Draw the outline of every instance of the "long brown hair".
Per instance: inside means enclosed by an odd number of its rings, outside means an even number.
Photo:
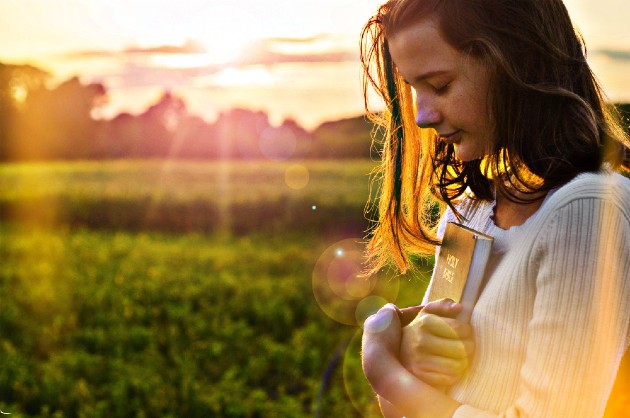
[[[599,170],[604,162],[617,167],[624,162],[624,153],[630,142],[613,107],[606,105],[605,97],[586,60],[586,49],[582,38],[574,28],[564,4],[558,0],[389,0],[364,26],[361,38],[361,59],[364,69],[364,96],[368,116],[384,128],[384,138],[380,148],[382,163],[374,178],[380,188],[377,221],[371,231],[367,250],[372,272],[393,261],[402,272],[409,268],[409,256],[432,254],[437,243],[435,232],[437,219],[447,205],[454,209],[454,202],[468,190],[475,199],[492,200],[496,190],[515,202],[526,203],[542,197],[545,192],[565,184],[579,173]],[[390,56],[387,39],[398,31],[427,18],[435,18],[444,39],[459,50],[484,62],[490,70],[489,113],[494,122],[496,139],[491,153],[482,160],[463,162],[456,159],[453,147],[439,141],[434,130],[418,128],[415,124],[412,91],[399,74]],[[370,87],[374,88],[386,105],[385,112],[371,112],[368,98]]]

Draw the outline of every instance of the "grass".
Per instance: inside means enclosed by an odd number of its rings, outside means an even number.
[[[345,381],[339,357],[333,361],[332,372],[326,374],[326,367],[359,328],[337,323],[324,315],[312,296],[312,272],[316,257],[326,249],[319,237],[302,235],[229,237],[79,230],[69,231],[5,225],[0,230],[3,237],[0,253],[4,262],[0,268],[0,300],[4,301],[0,317],[0,400],[8,411],[20,412],[22,416],[197,416],[201,417],[310,416],[316,408],[324,416],[360,416],[345,390],[348,384],[361,394],[359,408],[370,408],[370,393],[358,372]],[[351,356],[356,371],[358,352],[343,352],[343,357]],[[399,287],[396,280],[386,280],[385,285]],[[415,281],[416,294],[421,294],[421,282]]]
[[[364,160],[341,161],[310,161],[298,163],[252,162],[233,163],[221,162],[186,162],[138,161],[14,164],[0,166],[0,214],[2,218],[42,224],[133,230],[157,230],[175,232],[223,232],[243,234],[253,232],[278,232],[288,228],[318,231],[322,229],[337,229],[340,222],[345,222],[356,234],[367,227],[363,212],[368,193],[368,175],[375,163]]]
[[[330,263],[333,250],[361,238],[362,229],[346,227],[348,218],[361,225],[363,204],[367,196],[366,173],[374,163],[363,161],[309,163],[310,182],[301,190],[290,189],[283,180],[287,164],[223,164],[138,162],[66,163],[0,166],[0,201],[4,202],[0,236],[0,409],[22,417],[282,417],[377,416],[372,395],[360,371],[357,341],[358,327],[333,320],[336,303],[354,309],[365,293],[349,302],[342,298],[316,303],[314,282],[322,282],[315,269],[320,263]],[[173,230],[167,211],[176,206],[182,218],[214,206],[232,212],[244,200],[264,213],[255,223],[234,214],[228,226],[217,221],[213,230]],[[293,213],[285,207],[280,214],[270,212],[280,195],[286,204],[316,199],[318,207],[310,216],[327,210],[359,212],[334,220],[314,217],[309,228],[288,228],[280,222],[273,228],[256,230],[257,222],[271,222],[270,214],[285,219]],[[380,294],[404,304],[421,296],[426,279],[382,276],[374,290]],[[151,229],[123,227],[137,216],[146,219],[152,209],[155,221]],[[230,196],[215,193],[218,179],[229,179]],[[18,216],[29,206],[39,216]],[[111,218],[102,217],[108,198]]]

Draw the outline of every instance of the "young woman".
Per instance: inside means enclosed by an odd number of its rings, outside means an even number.
[[[362,59],[366,72],[366,85],[371,83],[386,102],[386,112],[370,115],[385,126],[378,223],[372,232],[368,248],[374,272],[392,261],[403,271],[409,267],[411,257],[434,252],[447,221],[457,221],[494,237],[493,252],[484,276],[483,287],[468,325],[454,319],[461,306],[443,300],[405,311],[388,304],[364,323],[363,367],[387,417],[601,417],[621,359],[630,342],[630,180],[615,172],[628,167],[626,150],[630,143],[586,62],[584,44],[574,29],[562,0],[391,0],[366,24],[362,37]],[[412,324],[404,324],[419,311]]]

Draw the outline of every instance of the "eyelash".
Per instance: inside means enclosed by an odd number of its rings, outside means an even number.
[[[435,93],[439,95],[439,94],[443,94],[446,93],[450,85],[450,83],[448,83],[440,87],[435,87],[433,88]]]

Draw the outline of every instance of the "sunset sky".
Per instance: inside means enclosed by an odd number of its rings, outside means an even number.
[[[109,91],[110,101],[102,115],[107,118],[121,111],[140,112],[166,89],[185,97],[189,111],[211,119],[222,110],[235,106],[266,110],[276,123],[289,116],[310,128],[325,120],[361,114],[362,108],[358,54],[358,36],[363,24],[381,2],[376,0],[182,0],[172,1],[139,0],[0,0],[0,63],[32,63],[51,71],[59,81],[78,74],[84,82],[102,81]],[[566,0],[567,7],[586,40],[590,53],[590,60],[613,101],[630,101],[630,35],[626,29],[630,14],[630,2],[626,0]]]

